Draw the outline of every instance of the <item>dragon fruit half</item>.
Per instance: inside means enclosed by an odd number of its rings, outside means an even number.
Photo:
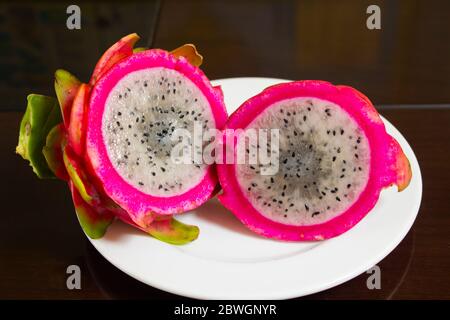
[[[227,147],[236,159],[238,150],[245,150],[249,159],[256,154],[275,153],[279,161],[278,170],[268,174],[268,166],[258,161],[233,162],[218,165],[219,178],[223,191],[218,199],[252,230],[267,237],[291,241],[310,240],[320,240],[336,236],[351,228],[363,218],[374,206],[382,189],[395,183],[400,191],[407,187],[411,178],[411,171],[409,162],[396,140],[387,134],[382,120],[368,98],[353,88],[333,85],[322,81],[299,81],[272,86],[246,101],[228,120],[225,132]],[[254,145],[256,153],[250,151],[247,129],[278,129],[279,148],[272,150],[263,147],[275,141],[269,139]],[[236,134],[236,129],[245,129],[240,134]]]
[[[173,164],[169,156],[174,143],[170,137],[177,128],[192,130],[194,121],[202,124],[204,128],[223,128],[227,117],[220,88],[213,88],[198,67],[203,60],[193,45],[185,45],[171,52],[155,49],[132,48],[139,38],[135,33],[123,38],[106,51],[97,64],[89,83],[82,83],[67,71],[59,70],[55,73],[55,89],[58,100],[40,95],[30,95],[26,112],[21,124],[18,147],[16,151],[29,161],[37,175],[42,178],[55,176],[68,182],[79,221],[87,235],[93,238],[101,238],[109,225],[116,217],[142,230],[163,241],[175,244],[187,243],[198,237],[198,227],[181,224],[172,215],[193,209],[205,202],[216,192],[218,183],[214,167],[202,164]]]

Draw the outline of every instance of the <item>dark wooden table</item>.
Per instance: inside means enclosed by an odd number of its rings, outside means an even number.
[[[145,32],[143,42],[169,49],[186,42],[196,43],[205,57],[204,70],[211,79],[240,76],[262,76],[295,79],[321,79],[354,86],[367,94],[378,106],[379,111],[401,131],[413,148],[421,167],[423,179],[423,200],[417,219],[409,233],[397,248],[379,264],[382,277],[380,290],[368,290],[366,284],[368,274],[364,274],[337,287],[306,297],[310,299],[368,298],[383,299],[450,299],[450,60],[450,18],[449,1],[283,1],[277,4],[270,1],[189,1],[151,1],[142,5],[148,6],[150,22],[136,23],[136,28]],[[0,109],[0,152],[2,158],[0,169],[3,219],[0,225],[0,298],[15,299],[100,299],[123,298],[167,299],[175,296],[147,286],[127,276],[107,262],[89,243],[78,225],[67,188],[63,182],[37,179],[23,160],[14,154],[21,112],[25,104],[25,92],[44,90],[51,92],[51,75],[43,80],[22,78],[3,74],[0,80],[0,92],[9,94]],[[366,7],[374,2],[382,9],[382,30],[369,30],[365,27]],[[67,52],[56,60],[79,75],[87,76],[94,60],[89,60],[84,64],[74,60]],[[66,286],[66,267],[74,264],[80,266],[82,274],[82,290],[68,290]],[[88,12],[113,12],[114,4],[102,4],[101,9],[91,4]],[[88,25],[99,32],[112,23],[105,18]],[[8,67],[12,74],[19,66],[12,59],[8,65],[0,63],[0,71]],[[106,49],[108,43],[102,43],[95,51]],[[128,31],[131,24],[124,18],[122,22]],[[0,12],[0,31],[4,21]],[[119,27],[113,28],[120,38]]]

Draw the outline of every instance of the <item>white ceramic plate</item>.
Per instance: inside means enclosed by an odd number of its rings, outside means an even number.
[[[351,279],[371,268],[391,252],[405,236],[413,224],[419,209],[422,193],[422,183],[420,169],[416,158],[409,144],[393,125],[383,119],[389,133],[397,139],[411,162],[413,176],[410,186],[401,193],[397,193],[395,187],[384,190],[375,208],[356,226],[341,236],[321,242],[293,243],[281,242],[263,238],[249,231],[214,199],[197,210],[178,217],[181,221],[199,226],[201,231],[198,240],[184,246],[172,246],[156,240],[135,229],[116,221],[101,240],[90,240],[95,248],[111,263],[130,276],[153,287],[179,295],[203,299],[280,299],[297,297],[310,294],[333,287]],[[266,87],[286,80],[263,78],[236,78],[213,81],[215,85],[221,84],[225,95],[225,101],[230,114],[246,99],[258,93]]]

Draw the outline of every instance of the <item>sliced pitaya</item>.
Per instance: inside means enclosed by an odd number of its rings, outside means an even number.
[[[134,222],[144,229],[158,216],[176,214],[196,208],[211,197],[217,184],[217,178],[213,167],[203,164],[176,164],[170,158],[172,149],[177,142],[172,140],[172,135],[176,129],[186,129],[192,132],[195,122],[200,123],[203,128],[223,128],[227,116],[220,90],[214,89],[202,72],[182,56],[178,57],[168,52],[156,49],[138,52],[114,65],[105,75],[98,80],[92,90],[88,111],[86,151],[90,164],[108,196],[128,212]]]
[[[27,111],[22,121],[17,152],[30,161],[35,172],[41,177],[51,177],[55,175],[59,178],[68,181],[79,222],[86,234],[93,239],[101,237],[115,217],[140,229],[158,239],[173,244],[185,244],[197,238],[199,231],[198,227],[184,224],[174,219],[168,210],[162,216],[149,211],[136,221],[136,212],[129,212],[105,193],[106,184],[99,177],[98,173],[100,169],[97,162],[86,156],[86,136],[92,85],[96,86],[97,90],[102,87],[96,83],[109,73],[114,73],[118,63],[138,52],[148,56],[146,48],[133,49],[133,45],[139,38],[135,33],[123,38],[106,51],[96,66],[89,84],[83,84],[75,76],[64,70],[58,70],[55,74],[55,90],[60,106],[60,110],[55,99],[38,95],[29,95]],[[151,50],[151,55],[164,52],[168,61],[174,65],[178,65],[181,70],[190,74],[189,79],[194,79],[192,85],[196,88],[199,100],[205,99],[219,109],[210,114],[210,125],[223,126],[226,120],[223,103],[223,98],[217,88],[211,88],[207,80],[199,70],[188,64],[190,60],[197,65],[201,63],[201,57],[192,45],[186,45],[177,49],[177,55],[172,55],[162,50]],[[184,199],[178,209],[173,211],[178,213],[193,207],[206,200],[211,188],[217,187],[217,178],[208,167],[196,191],[187,194],[193,198]],[[136,106],[123,104],[124,112],[132,110]],[[197,112],[201,112],[203,105],[199,105]],[[137,191],[131,187],[128,191],[132,193]],[[192,108],[192,102],[185,106]],[[108,79],[101,82],[108,83]],[[200,114],[197,118],[203,119]],[[178,107],[182,109],[183,103]]]
[[[279,129],[279,155],[278,170],[269,175],[263,169],[268,167],[259,163],[253,164],[247,159],[246,163],[218,165],[219,179],[224,192],[219,197],[220,201],[253,231],[270,238],[295,241],[306,240],[321,240],[339,235],[354,226],[373,208],[383,188],[396,184],[400,191],[406,188],[411,178],[410,164],[399,145],[386,131],[382,121],[369,99],[353,88],[333,85],[322,81],[299,81],[270,87],[245,102],[228,120],[226,129]],[[244,148],[250,153],[245,134],[238,134],[235,142],[231,136],[233,130],[227,130],[229,150]],[[263,149],[258,143],[255,147],[257,152]]]

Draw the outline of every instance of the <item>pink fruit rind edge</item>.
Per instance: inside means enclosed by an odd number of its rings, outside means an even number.
[[[409,162],[398,143],[386,132],[384,124],[369,99],[355,89],[345,86],[335,86],[328,82],[312,80],[305,80],[271,86],[242,104],[234,114],[230,115],[226,129],[244,128],[266,108],[278,101],[298,97],[315,97],[335,103],[343,108],[359,125],[367,137],[370,145],[371,155],[370,172],[367,185],[356,202],[342,214],[324,223],[311,226],[294,226],[286,225],[269,220],[260,214],[246,199],[236,178],[235,166],[231,164],[217,164],[218,174],[223,193],[218,196],[219,201],[228,209],[234,213],[245,225],[255,232],[267,237],[288,241],[311,240],[322,240],[336,236],[350,229],[362,219],[375,205],[383,188],[396,184],[400,191],[407,187],[411,178],[411,171]]]
[[[165,67],[179,72],[192,81],[201,91],[211,106],[216,128],[222,129],[226,123],[227,115],[220,90],[214,89],[202,71],[188,63],[184,57],[175,58],[166,51],[157,49],[136,53],[118,63],[99,79],[92,91],[89,103],[89,111],[87,127],[86,146],[87,158],[96,175],[102,183],[107,194],[124,209],[129,212],[136,223],[143,226],[147,225],[153,214],[160,215],[177,214],[196,208],[210,198],[218,182],[214,166],[208,168],[201,182],[183,194],[171,197],[157,197],[146,194],[128,184],[117,172],[112,165],[108,156],[101,128],[103,112],[108,95],[121,78],[132,72],[151,67]]]

